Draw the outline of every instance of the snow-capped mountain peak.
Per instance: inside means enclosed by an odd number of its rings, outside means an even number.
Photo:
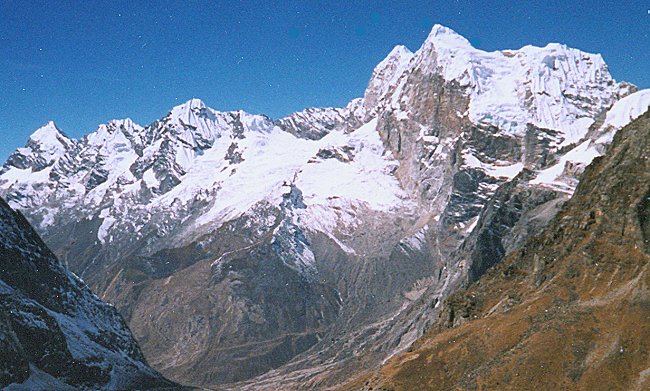
[[[96,131],[90,134],[86,137],[90,144],[95,145],[103,144],[107,140],[115,137],[128,138],[132,138],[143,131],[143,127],[135,123],[131,119],[127,118],[125,119],[117,119],[109,121],[108,123],[99,125]],[[127,144],[131,142],[126,141]]]
[[[64,135],[58,128],[52,120],[39,128],[30,136],[24,148],[18,148],[8,159],[6,164],[0,171],[1,174],[7,171],[7,166],[12,166],[22,170],[30,169],[34,172],[40,171],[49,166],[68,151],[74,147],[75,142]]]
[[[205,105],[202,100],[194,98],[173,108],[162,121],[162,128],[168,127],[181,139],[189,145],[196,147],[206,143],[210,144],[223,135],[232,133],[236,137],[242,137],[245,132],[249,131],[268,132],[272,126],[272,122],[267,116],[250,114],[241,110],[237,111],[223,112],[215,110]],[[149,130],[156,130],[158,124],[153,123]]]
[[[386,58],[377,65],[374,70],[364,95],[364,109],[371,114],[377,106],[378,101],[388,93],[390,89],[396,85],[399,78],[403,73],[414,55],[409,49],[402,45],[398,45],[393,48]]]
[[[473,48],[469,41],[467,39],[450,28],[439,24],[434,25],[423,46],[431,44],[437,47],[455,48],[460,49],[464,48],[467,49]]]
[[[142,126],[134,122],[133,122],[131,118],[126,118],[124,119],[116,119],[109,121],[108,125],[112,126],[116,128],[123,129],[125,132],[130,133],[138,132],[144,129]]]
[[[59,145],[62,143],[61,139],[68,140],[66,136],[61,132],[53,121],[48,121],[47,123],[36,130],[29,138],[29,139],[33,141],[38,142],[44,145]]]
[[[49,160],[54,159],[64,153],[68,147],[72,144],[72,140],[65,136],[58,128],[53,121],[50,121],[38,129],[29,137],[28,148],[30,145],[32,149],[39,151],[41,156]]]
[[[616,83],[611,76],[605,63],[600,55],[587,53],[558,44],[552,43],[544,47],[526,46],[520,49],[489,52],[474,48],[468,40],[446,27],[436,25],[409,65],[409,69],[440,76],[464,90],[469,99],[469,115],[472,122],[485,126],[495,126],[502,135],[523,135],[527,130],[529,124],[539,128],[556,130],[562,133],[558,142],[569,144],[585,135],[595,116],[618,99],[631,92],[629,85]],[[399,95],[392,98],[394,107],[400,107]],[[400,83],[410,83],[405,79]]]
[[[186,102],[173,108],[172,109],[169,114],[170,119],[174,122],[178,122],[186,124],[191,124],[196,121],[196,118],[201,115],[201,110],[206,108],[205,103],[201,100],[196,98],[192,98]]]
[[[382,71],[391,66],[392,63],[401,63],[408,62],[413,54],[406,46],[402,45],[396,45],[386,57],[386,58],[379,63],[375,68],[376,72],[378,73]]]

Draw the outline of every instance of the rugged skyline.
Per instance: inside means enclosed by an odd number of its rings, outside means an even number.
[[[252,5],[248,2],[181,3],[160,1],[155,5],[125,2],[91,4],[79,1],[45,2],[4,1],[0,6],[3,23],[0,27],[0,46],[2,50],[0,82],[4,98],[0,108],[0,160],[4,160],[12,150],[21,145],[33,130],[53,119],[68,136],[76,138],[93,131],[99,124],[129,116],[136,122],[145,125],[164,115],[170,107],[194,97],[204,99],[209,106],[223,111],[240,109],[277,118],[308,107],[339,107],[362,95],[368,75],[376,64],[399,42],[414,51],[425,38],[434,22],[447,25],[466,37],[477,47],[488,51],[506,48],[516,49],[528,44],[543,46],[550,42],[559,42],[590,52],[603,53],[616,80],[626,80],[642,88],[650,87],[646,69],[650,68],[647,5],[644,1],[602,2],[579,1],[575,2],[543,1],[498,5],[475,1],[406,1],[399,5],[386,1],[367,1],[348,3],[289,2]]]
[[[605,153],[618,130],[649,109],[650,90],[639,90],[630,83],[614,80],[602,56],[557,44],[488,52],[473,47],[470,41],[446,26],[435,25],[417,51],[398,45],[375,67],[363,95],[340,108],[310,108],[278,120],[241,111],[222,112],[209,107],[200,99],[190,99],[144,127],[129,120],[110,121],[80,139],[67,138],[51,123],[34,132],[25,147],[17,149],[0,169],[0,195],[27,216],[53,252],[102,298],[115,305],[126,320],[154,369],[182,384],[243,389],[318,387],[332,386],[405,350],[448,310],[447,298],[478,280],[509,252],[517,251],[549,223],[575,191],[586,165]]]

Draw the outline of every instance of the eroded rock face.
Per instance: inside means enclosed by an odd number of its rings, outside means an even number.
[[[526,240],[540,232],[559,211],[568,198],[566,194],[542,187],[534,187],[527,184],[526,179],[530,180],[532,172],[523,170],[516,178],[500,187],[482,210],[476,226],[454,255],[455,259],[463,259],[469,267],[468,278],[470,282],[478,280],[487,270],[501,261],[505,255],[522,246]]]
[[[86,389],[165,388],[175,386],[148,366],[142,353],[122,318],[112,306],[102,302],[75,276],[65,270],[20,213],[13,211],[4,201],[0,199],[0,319],[0,386],[20,389],[39,388],[62,389]]]

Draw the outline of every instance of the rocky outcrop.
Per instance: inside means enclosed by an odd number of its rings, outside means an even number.
[[[344,108],[308,108],[299,112],[293,113],[286,117],[275,121],[274,124],[283,130],[300,138],[319,140],[333,131],[351,132],[367,122],[364,103],[363,99],[354,99]]]
[[[478,280],[487,270],[501,261],[505,255],[521,247],[527,239],[539,233],[557,213],[568,198],[566,194],[542,187],[535,187],[528,185],[527,181],[533,176],[531,171],[524,170],[514,179],[498,188],[494,195],[482,210],[478,218],[476,226],[453,257],[457,259],[463,259],[468,266],[468,281],[472,282]]]
[[[0,386],[4,389],[122,389],[140,388],[155,389],[170,389],[177,387],[149,367],[139,347],[118,312],[111,306],[102,302],[75,276],[64,269],[20,213],[14,211],[0,198],[0,348]]]

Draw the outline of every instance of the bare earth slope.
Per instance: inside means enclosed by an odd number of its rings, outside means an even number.
[[[650,111],[618,132],[606,155],[597,159],[586,171],[573,197],[546,229],[468,288],[452,296],[438,323],[406,353],[393,359],[376,374],[359,378],[345,388],[351,389],[438,390],[469,389],[515,389],[646,390],[650,388],[650,300],[648,264],[650,260]]]

